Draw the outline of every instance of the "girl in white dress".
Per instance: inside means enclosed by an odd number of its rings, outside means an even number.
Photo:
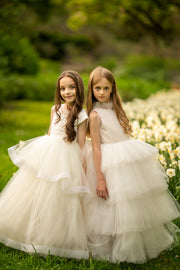
[[[88,258],[88,253],[86,235],[82,210],[81,194],[89,192],[82,164],[82,153],[86,137],[87,115],[82,107],[84,99],[84,88],[82,80],[79,74],[74,71],[65,71],[58,77],[55,104],[51,110],[51,122],[48,135],[35,138],[16,145],[8,149],[10,157],[19,170],[14,174],[12,178],[1,193],[0,200],[0,241],[8,246],[28,252],[36,252],[42,254],[48,254],[76,258]],[[65,104],[60,104],[62,100]]]
[[[157,257],[162,250],[169,248],[174,241],[178,228],[170,221],[180,217],[180,209],[178,204],[168,190],[167,177],[157,159],[158,150],[149,144],[130,138],[132,130],[118,95],[115,80],[112,73],[108,70],[98,66],[91,74],[89,79],[87,101],[87,110],[89,117],[89,130],[91,141],[87,154],[87,177],[91,192],[90,196],[87,196],[84,201],[85,213],[85,220],[87,231],[89,248],[94,258],[108,260],[112,262],[123,262],[144,263],[149,259]]]

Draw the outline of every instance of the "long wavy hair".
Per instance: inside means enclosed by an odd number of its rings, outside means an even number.
[[[60,93],[60,83],[61,79],[65,77],[69,77],[72,78],[76,86],[76,98],[72,107],[68,108],[68,112],[67,121],[65,127],[66,138],[65,136],[64,140],[67,142],[71,142],[75,139],[76,135],[76,130],[75,132],[74,125],[75,121],[78,117],[78,115],[82,109],[84,100],[84,87],[83,82],[80,76],[76,71],[68,70],[60,74],[57,81],[55,97],[55,111],[57,115],[57,119],[56,123],[60,122],[61,116],[59,110],[61,106],[61,102],[65,102]]]
[[[110,99],[113,104],[113,109],[115,110],[118,120],[120,124],[123,128],[124,132],[125,133],[130,135],[132,133],[132,129],[129,123],[129,121],[124,110],[123,109],[120,97],[118,94],[117,88],[114,76],[113,76],[112,72],[107,69],[100,66],[97,66],[91,73],[89,79],[88,85],[87,102],[86,106],[88,115],[89,115],[92,109],[94,104],[97,100],[94,95],[93,92],[93,85],[103,78],[106,78],[112,85],[112,92],[110,96]]]

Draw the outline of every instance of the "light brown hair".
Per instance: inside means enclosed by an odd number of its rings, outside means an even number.
[[[88,115],[89,115],[93,107],[94,102],[96,102],[97,101],[93,93],[93,85],[97,83],[100,79],[105,78],[112,84],[112,92],[110,98],[113,104],[113,108],[115,111],[119,122],[122,127],[123,127],[124,133],[129,134],[133,133],[132,132],[132,129],[129,123],[129,121],[124,110],[123,109],[120,97],[118,94],[117,88],[114,76],[113,76],[112,72],[105,68],[98,66],[100,67],[96,67],[91,73],[89,79],[88,85],[87,102],[87,111]]]
[[[78,117],[78,115],[82,109],[84,100],[84,87],[83,82],[80,76],[76,71],[68,70],[69,71],[64,71],[59,77],[57,81],[56,91],[55,96],[55,111],[57,115],[58,118],[56,122],[57,123],[60,121],[61,117],[59,110],[61,106],[61,101],[64,101],[60,93],[60,80],[65,77],[69,77],[72,78],[76,86],[76,98],[74,102],[73,106],[68,109],[69,110],[65,127],[66,136],[64,141],[71,142],[75,139],[76,135],[76,130],[75,132],[74,125],[75,121]]]

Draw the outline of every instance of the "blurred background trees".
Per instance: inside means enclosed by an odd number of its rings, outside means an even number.
[[[151,1],[143,0],[117,0],[107,1],[95,0],[91,1],[83,0],[80,1],[72,0],[67,2],[67,6],[70,14],[68,21],[68,25],[72,28],[76,29],[84,24],[88,24],[105,26],[107,30],[112,31],[117,38],[138,41],[142,39],[142,37],[149,36],[153,41],[155,49],[161,56],[161,52],[158,47],[164,42],[169,44],[172,40],[180,34],[180,27],[178,26],[180,18],[179,16],[180,4],[179,0],[149,0]]]
[[[137,97],[144,98],[162,88],[178,87],[180,83],[180,52],[179,48],[180,24],[180,0],[113,0],[109,1],[95,0],[2,0],[0,4],[0,90],[1,100],[21,98],[44,100],[53,100],[56,79],[61,71],[68,68],[75,69],[82,74],[86,85],[89,72],[97,65],[102,65],[112,70],[116,76],[120,93],[125,101]]]

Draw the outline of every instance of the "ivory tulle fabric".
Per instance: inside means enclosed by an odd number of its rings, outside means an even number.
[[[101,169],[104,174],[109,193],[109,197],[106,201],[100,198],[96,195],[96,186],[97,180],[93,160],[91,142],[87,141],[87,178],[91,193],[84,201],[85,220],[88,237],[88,246],[94,258],[107,260],[113,262],[122,262],[143,263],[150,259],[157,257],[161,251],[170,247],[175,240],[178,229],[171,221],[180,217],[180,207],[168,189],[167,183],[168,179],[162,167],[157,159],[158,150],[149,144],[136,140],[132,139],[127,135],[123,133],[123,130],[118,121],[115,112],[112,108],[112,103],[104,104],[96,103],[93,110],[97,112],[101,120],[100,130],[101,140],[101,150],[102,156],[101,165]]]
[[[49,254],[67,257],[79,258],[88,258],[88,253],[86,235],[82,210],[82,194],[89,192],[81,162],[80,148],[77,142],[65,143],[63,139],[65,135],[64,126],[66,122],[67,113],[62,111],[63,104],[60,109],[61,117],[61,121],[55,125],[56,117],[56,112],[53,113],[53,119],[50,136],[46,135],[23,142],[8,149],[11,159],[19,168],[12,178],[1,193],[0,200],[0,241],[8,246],[28,252],[36,252],[42,254]],[[84,121],[88,117],[83,109],[79,115],[79,117],[75,124],[77,130],[77,125]]]

